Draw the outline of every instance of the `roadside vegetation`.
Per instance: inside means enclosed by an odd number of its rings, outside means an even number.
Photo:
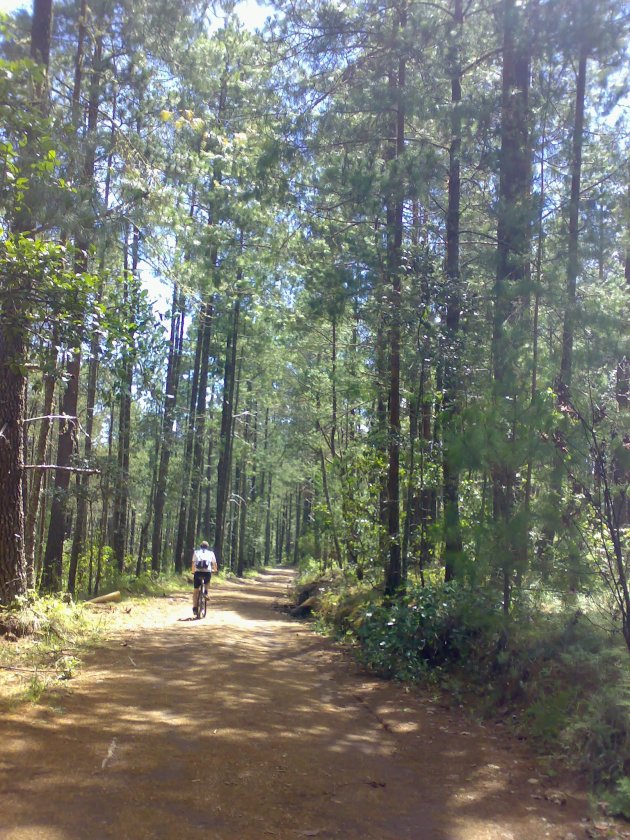
[[[39,595],[31,591],[16,599],[9,608],[0,607],[0,708],[44,701],[50,689],[59,687],[77,675],[86,653],[102,644],[119,625],[112,605],[93,605],[85,600],[73,600],[70,596]],[[128,615],[144,604],[156,598],[164,598],[179,592],[188,585],[185,575],[157,576],[147,572],[137,577],[133,575],[114,576],[103,583],[102,592],[120,591],[122,603],[118,608]]]
[[[348,645],[360,663],[379,676],[439,690],[470,713],[500,721],[534,748],[550,776],[562,767],[579,773],[599,796],[607,800],[610,813],[630,818],[630,681],[625,644],[602,600],[581,598],[563,599],[535,589],[520,593],[507,618],[500,599],[483,590],[452,582],[410,580],[402,598],[387,598],[381,588],[368,581],[358,582],[349,575],[316,575],[312,568],[303,572],[295,593],[297,602],[310,603],[321,629]]]
[[[0,704],[17,705],[24,702],[38,702],[49,688],[73,677],[85,651],[98,642],[101,636],[101,618],[83,605],[74,603],[71,599],[28,593],[15,601],[10,607],[0,609],[0,633],[3,637],[0,647]]]

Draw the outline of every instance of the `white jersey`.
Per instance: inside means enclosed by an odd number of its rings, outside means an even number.
[[[199,548],[194,553],[194,563],[196,571],[205,572],[212,572],[216,566],[216,558],[214,552],[207,548]]]

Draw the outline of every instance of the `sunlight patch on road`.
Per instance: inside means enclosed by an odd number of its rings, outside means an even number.
[[[468,840],[471,836],[478,840],[517,840],[517,837],[523,837],[528,835],[522,834],[515,835],[510,829],[506,829],[504,826],[490,824],[486,821],[474,820],[468,814],[461,824],[461,830],[452,836],[452,840]],[[542,840],[541,836],[537,835],[535,840]],[[534,834],[531,839],[534,840]]]
[[[248,745],[257,741],[264,743],[268,743],[269,733],[266,731],[255,731],[251,729],[237,728],[222,728],[217,730],[213,730],[213,735],[218,736],[226,740],[235,741],[239,743],[246,741]]]
[[[388,745],[381,744],[375,741],[372,732],[365,735],[358,735],[350,734],[343,738],[333,745],[329,747],[329,751],[336,753],[342,753],[351,750],[355,751],[357,750],[367,755],[389,755],[391,751]]]
[[[70,835],[47,825],[32,825],[30,826],[22,826],[18,829],[13,830],[9,830],[8,834],[2,834],[3,840],[70,840]]]

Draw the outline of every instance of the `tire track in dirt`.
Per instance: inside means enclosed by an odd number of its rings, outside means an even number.
[[[160,601],[128,617],[129,627],[92,655],[68,691],[47,696],[47,706],[30,707],[4,717],[0,725],[0,840],[197,840],[298,840],[310,837],[346,840],[557,840],[584,839],[584,800],[569,796],[564,807],[545,800],[532,780],[536,770],[522,747],[491,728],[474,726],[457,711],[443,709],[424,695],[367,677],[330,642],[276,609],[293,577],[289,570],[273,570],[253,580],[212,586],[207,618],[192,622],[188,593]]]

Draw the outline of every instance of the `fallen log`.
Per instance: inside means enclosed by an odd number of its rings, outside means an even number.
[[[294,617],[302,618],[307,617],[318,611],[321,607],[321,599],[317,596],[311,596],[291,609],[290,609],[289,614]]]
[[[119,602],[121,599],[121,591],[115,591],[108,594],[96,597],[85,602],[85,603],[90,604],[101,604],[115,602]]]

